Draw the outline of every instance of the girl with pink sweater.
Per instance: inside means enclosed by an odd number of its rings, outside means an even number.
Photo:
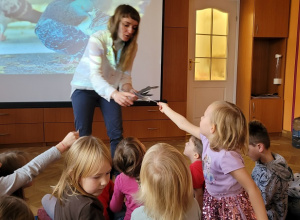
[[[126,211],[125,215],[124,220],[130,220],[131,214],[135,208],[141,206],[134,201],[133,195],[138,191],[139,187],[139,180],[140,170],[143,158],[145,154],[146,150],[145,146],[136,138],[132,137],[129,137],[122,140],[117,146],[113,160],[113,164],[116,169],[122,173],[115,178],[114,192],[110,204],[111,211],[116,212],[121,212],[124,201],[124,198],[126,198],[125,203],[126,207]]]

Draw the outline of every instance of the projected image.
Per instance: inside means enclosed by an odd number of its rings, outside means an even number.
[[[0,74],[73,74],[78,63],[85,49],[90,35],[97,31],[106,29],[108,20],[113,13],[116,7],[121,4],[128,4],[134,7],[139,11],[142,18],[146,12],[151,0],[0,0]]]

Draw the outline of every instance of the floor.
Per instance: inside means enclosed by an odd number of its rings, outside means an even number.
[[[33,185],[25,190],[25,196],[27,197],[27,201],[31,208],[34,214],[36,214],[39,207],[41,207],[41,203],[40,201],[44,194],[51,193],[51,186],[55,185],[59,179],[62,167],[62,158],[46,168],[39,176],[35,178]],[[271,149],[275,152],[280,154],[284,157],[294,173],[300,172],[300,149],[293,147],[291,143],[291,139],[285,137],[277,136],[271,136]],[[13,146],[15,147],[7,146],[0,146],[0,153],[9,150],[20,150],[28,152],[33,157],[43,152],[50,147],[44,146]],[[156,143],[161,142],[165,142],[170,144],[174,146],[182,152],[187,138],[183,138],[178,140],[169,140],[147,141],[143,141],[147,149]],[[250,174],[254,166],[254,163],[249,157],[245,156],[244,158],[247,170]]]

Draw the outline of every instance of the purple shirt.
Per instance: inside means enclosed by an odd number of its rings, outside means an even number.
[[[139,187],[138,183],[135,179],[125,175],[126,174],[120,173],[115,180],[114,187],[114,192],[112,198],[110,202],[110,208],[113,212],[117,212],[121,211],[123,202],[124,202],[124,197],[126,197],[125,206],[126,204],[126,211],[124,220],[130,220],[131,216],[131,214],[135,208],[139,207],[141,205],[136,204],[136,203],[133,198],[132,195],[138,191]]]
[[[203,152],[202,156],[204,177],[206,183],[206,187],[210,195],[217,197],[234,196],[241,192],[243,189],[242,187],[237,181],[230,173],[231,172],[245,167],[244,162],[242,156],[238,152],[234,151],[221,150],[218,152],[211,150],[208,139],[204,136],[200,134],[201,139],[203,144]]]

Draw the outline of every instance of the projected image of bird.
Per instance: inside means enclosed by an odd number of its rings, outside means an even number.
[[[54,0],[49,3],[38,22],[35,29],[35,33],[43,44],[49,49],[62,54],[70,55],[75,58],[81,58],[89,39],[89,36],[99,30],[103,30],[107,29],[107,23],[116,6],[120,4],[128,4],[138,8],[138,10],[144,12],[150,0],[104,0]]]
[[[77,57],[81,57],[85,49],[90,35],[98,30],[102,30],[106,29],[109,16],[94,6],[98,5],[100,0],[54,0],[46,8],[36,26],[35,33],[43,44],[48,48],[58,53],[70,55]]]

